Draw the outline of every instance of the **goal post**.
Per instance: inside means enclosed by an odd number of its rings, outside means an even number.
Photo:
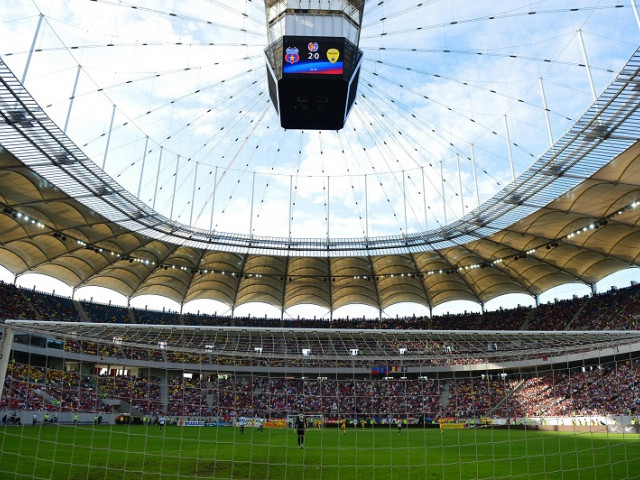
[[[0,398],[3,398],[3,389],[6,377],[6,374],[9,363],[14,336],[14,329],[8,325],[2,329],[2,336],[0,340]]]

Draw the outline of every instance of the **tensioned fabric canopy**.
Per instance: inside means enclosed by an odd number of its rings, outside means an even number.
[[[399,302],[414,302],[431,308],[454,299],[483,303],[507,293],[522,293],[535,296],[558,285],[576,281],[591,285],[617,270],[639,264],[640,230],[638,223],[640,175],[640,76],[640,55],[637,51],[609,88],[554,146],[511,184],[465,217],[441,228],[417,234],[369,239],[309,239],[253,237],[195,229],[165,218],[122,189],[87,157],[57,128],[2,62],[0,66],[0,200],[3,213],[0,217],[0,264],[19,276],[29,271],[49,275],[75,287],[104,286],[131,298],[147,294],[163,295],[180,303],[207,298],[235,306],[261,301],[284,309],[301,304],[314,304],[333,309],[350,304],[364,304],[382,309]]]

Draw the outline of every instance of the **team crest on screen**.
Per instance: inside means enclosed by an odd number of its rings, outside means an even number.
[[[285,61],[288,63],[293,64],[297,63],[300,59],[299,54],[299,49],[295,47],[291,47],[286,49]]]
[[[339,58],[340,54],[338,49],[332,48],[327,51],[327,58],[332,64],[337,62]]]
[[[308,45],[308,51],[312,53],[314,53],[318,51],[319,47],[317,42],[309,42]]]

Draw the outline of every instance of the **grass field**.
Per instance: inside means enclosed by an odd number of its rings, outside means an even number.
[[[129,426],[27,426],[0,428],[0,479],[21,478],[79,480],[206,478],[227,479],[345,479],[491,479],[495,478],[603,480],[640,479],[640,439],[638,435],[606,434],[577,434],[508,429],[482,429],[450,430],[441,436],[438,429],[406,430],[399,436],[395,430],[349,430],[344,436],[336,429],[307,430],[304,450],[298,448],[295,430],[265,430],[262,434],[248,427],[242,436],[238,428],[226,427],[185,427]]]

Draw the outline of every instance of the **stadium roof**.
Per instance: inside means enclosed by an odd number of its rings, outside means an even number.
[[[84,286],[104,286],[130,297],[146,294],[162,295],[180,303],[208,297],[234,307],[249,302],[263,302],[284,308],[309,303],[334,309],[354,302],[384,308],[398,302],[414,302],[432,307],[451,300],[467,300],[482,303],[511,292],[536,295],[561,284],[578,281],[591,285],[613,272],[638,263],[640,244],[638,217],[640,168],[638,72],[640,68],[640,53],[636,53],[608,90],[563,138],[512,185],[469,215],[445,228],[412,237],[381,239],[382,245],[365,245],[365,240],[310,242],[306,249],[295,249],[296,239],[266,239],[218,235],[181,225],[160,216],[126,192],[84,156],[48,118],[3,63],[2,68],[0,143],[0,196],[4,213],[0,218],[1,264],[16,274],[35,272],[53,276],[76,288]]]
[[[502,13],[506,1],[448,13],[430,4],[407,8],[402,3],[366,8],[361,47],[365,52],[364,79],[349,126],[339,132],[296,132],[280,130],[264,93],[264,10],[247,0],[245,11],[229,0],[204,11],[196,0],[168,10],[151,2],[134,9],[108,2],[79,3],[71,16],[54,2],[48,7],[13,5],[3,13],[0,29],[4,37],[0,80],[0,264],[18,276],[32,271],[52,276],[75,288],[100,285],[131,298],[152,293],[180,302],[212,298],[232,307],[261,301],[284,309],[306,303],[334,309],[353,303],[382,309],[400,302],[415,302],[432,308],[454,299],[485,303],[509,292],[536,296],[556,286],[576,281],[591,285],[613,272],[638,264],[637,211],[639,176],[638,51],[584,114],[595,95],[594,83],[606,85],[628,56],[628,43],[618,38],[635,28],[631,9],[615,4],[556,8],[552,1],[532,12],[528,3]],[[603,41],[587,51],[599,54],[589,68],[582,32]],[[535,43],[513,41],[512,29],[519,28]],[[538,101],[544,73],[549,104]],[[102,30],[106,17],[113,19],[115,29]],[[588,76],[592,95],[581,91]],[[170,29],[171,42],[158,27]],[[14,74],[26,63],[20,81]],[[552,131],[567,131],[555,141]],[[216,44],[217,34],[229,42]],[[484,50],[474,44],[484,38]]]

